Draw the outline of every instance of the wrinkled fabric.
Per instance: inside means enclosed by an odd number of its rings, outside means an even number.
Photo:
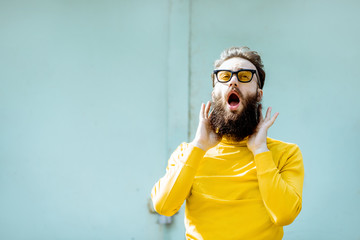
[[[302,193],[304,174],[304,169],[302,157],[299,147],[295,144],[287,143],[267,138],[267,145],[270,151],[258,154],[254,157],[246,145],[247,138],[240,142],[232,142],[224,138],[219,144],[206,152],[199,148],[184,142],[175,150],[169,159],[165,175],[152,187],[151,196],[155,210],[161,215],[172,216],[180,209],[186,199],[185,216],[186,239],[224,240],[245,239],[269,239],[276,240],[283,238],[283,226],[290,224],[301,211],[302,203]]]

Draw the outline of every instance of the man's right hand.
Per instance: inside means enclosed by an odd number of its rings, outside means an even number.
[[[205,105],[203,102],[202,104],[199,116],[199,124],[197,130],[196,135],[194,139],[191,143],[197,147],[201,148],[202,150],[206,151],[215,146],[219,143],[221,139],[211,128],[209,118],[212,113],[212,112],[209,114],[211,104],[208,100],[206,107],[205,109]]]

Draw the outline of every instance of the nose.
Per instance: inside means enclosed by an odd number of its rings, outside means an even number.
[[[234,73],[230,81],[229,82],[229,87],[237,87],[238,85],[238,80],[235,74]]]

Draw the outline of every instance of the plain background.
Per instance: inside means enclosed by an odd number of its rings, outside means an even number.
[[[195,132],[201,103],[209,100],[212,87],[210,77],[214,61],[225,48],[245,45],[261,53],[267,75],[264,91],[264,107],[271,106],[281,114],[269,131],[270,137],[298,144],[304,156],[305,174],[302,211],[292,225],[284,227],[286,239],[360,239],[358,225],[360,221],[360,158],[358,150],[360,117],[358,92],[360,85],[359,73],[360,5],[357,1],[287,1],[283,0],[225,1],[186,0],[160,1],[99,1],[62,0],[44,1],[10,1],[0,0],[0,239],[14,240],[27,239],[184,239],[183,207],[172,219],[173,225],[158,225],[158,215],[149,213],[147,205],[152,187],[165,173],[168,157],[181,142],[191,141]]]

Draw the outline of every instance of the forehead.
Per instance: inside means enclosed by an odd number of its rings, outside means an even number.
[[[233,57],[235,58],[231,58],[223,62],[219,67],[219,69],[223,69],[235,71],[242,69],[255,69],[256,71],[256,67],[249,61],[245,59],[237,57]]]

